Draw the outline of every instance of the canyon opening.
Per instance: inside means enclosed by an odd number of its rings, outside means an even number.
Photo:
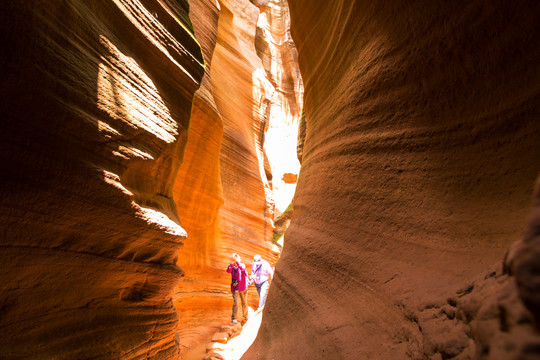
[[[28,0],[1,2],[2,52],[2,93],[0,209],[1,222],[0,359],[394,359],[540,359],[540,111],[540,2],[517,0],[428,1],[300,0]],[[233,252],[239,254],[250,276],[256,254],[273,267],[265,306],[259,310],[259,295],[253,284],[246,289],[249,312],[232,317],[231,273],[226,272]]]

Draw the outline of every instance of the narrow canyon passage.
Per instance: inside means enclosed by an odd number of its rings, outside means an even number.
[[[0,2],[2,97],[0,139],[0,247],[0,359],[232,359],[536,359],[540,357],[540,145],[540,4],[530,1],[477,0],[456,2],[337,0],[66,0],[51,2],[30,0]],[[233,252],[239,253],[249,272],[255,253],[277,266],[264,310],[256,314],[258,295],[252,286],[247,292],[251,318],[239,336],[240,326],[231,327],[231,276],[225,271]],[[226,332],[224,341],[213,335]]]
[[[230,322],[232,300],[229,288],[231,276],[225,272],[233,251],[240,254],[250,273],[254,255],[258,254],[275,266],[282,246],[285,227],[275,228],[274,224],[288,208],[291,202],[300,166],[296,149],[303,91],[302,81],[298,70],[296,50],[290,36],[288,10],[285,2],[276,0],[259,9],[248,1],[221,1],[218,6],[214,2],[192,1],[190,11],[195,33],[201,44],[206,62],[205,74],[200,88],[195,94],[189,136],[174,188],[174,196],[182,225],[188,234],[188,239],[179,254],[178,263],[185,271],[185,279],[177,286],[173,298],[180,317],[179,336],[182,355],[192,356],[189,349],[205,346],[221,325]],[[255,287],[251,285],[248,296],[249,306],[257,310],[258,296]]]

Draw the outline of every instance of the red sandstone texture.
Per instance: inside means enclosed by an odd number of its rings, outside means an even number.
[[[538,197],[526,237],[513,247],[503,268],[503,259],[510,245],[524,236],[533,186],[540,169],[540,93],[539,4],[525,1],[410,2],[394,1],[324,1],[290,0],[292,31],[299,53],[299,62],[305,84],[305,142],[301,148],[302,168],[294,201],[294,214],[264,313],[264,319],[257,339],[244,359],[450,359],[538,359],[540,338],[534,326],[533,315],[539,316],[538,226]]]
[[[86,358],[121,359],[169,359],[177,357],[177,315],[171,299],[172,292],[184,273],[176,264],[176,257],[187,234],[180,224],[173,199],[173,184],[185,145],[193,95],[204,72],[202,53],[192,33],[187,1],[124,0],[110,1],[86,1],[71,0],[59,2],[25,1],[2,2],[0,8],[3,45],[1,56],[2,82],[1,88],[2,108],[0,166],[1,265],[0,306],[0,357],[7,359],[79,359]]]

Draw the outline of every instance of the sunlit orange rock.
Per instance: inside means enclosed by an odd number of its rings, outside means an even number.
[[[503,258],[510,244],[523,236],[533,185],[540,169],[539,83],[539,7],[528,2],[476,1],[461,3],[382,1],[322,1],[290,0],[293,37],[299,50],[299,61],[306,88],[304,106],[306,121],[301,170],[294,202],[294,214],[264,313],[264,318],[258,338],[244,359],[326,359],[479,358],[488,353],[502,359],[537,357],[538,338],[529,310],[538,311],[537,257],[517,254],[513,261],[520,288],[519,296],[513,275],[502,272]],[[525,242],[537,251],[537,225]]]
[[[219,240],[220,230],[218,215],[220,207],[224,202],[220,176],[219,157],[223,132],[223,122],[215,104],[210,74],[212,54],[216,44],[219,10],[216,1],[195,1],[190,1],[190,16],[196,36],[201,45],[205,61],[205,72],[200,88],[195,94],[189,131],[182,163],[178,172],[173,189],[173,193],[182,225],[188,235],[179,254],[177,263],[185,272],[185,280],[175,288],[174,302],[179,314],[178,337],[181,355],[211,333],[213,324],[219,326],[228,316],[224,315],[229,307],[224,296],[226,289],[221,279],[223,270],[215,265],[217,255],[215,250]]]
[[[255,51],[254,40],[259,10],[248,1],[231,1],[220,1],[221,10],[218,31],[218,41],[213,55],[211,74],[215,100],[224,124],[224,133],[220,156],[221,176],[225,202],[220,211],[219,218],[221,229],[221,242],[216,249],[221,256],[219,262],[224,270],[232,252],[239,252],[245,260],[250,260],[255,252],[267,257],[271,254],[270,241],[273,228],[273,199],[264,168],[263,139],[264,127],[260,102],[271,89],[271,85],[266,78],[261,62]]]
[[[288,173],[284,173],[282,177],[283,182],[287,183],[288,184],[294,184],[297,182],[298,176],[297,174]]]
[[[174,178],[181,161],[188,128],[193,95],[203,74],[203,61],[200,48],[193,35],[187,13],[187,1],[169,2],[122,0],[112,1],[86,1],[70,0],[59,2],[22,1],[1,3],[0,9],[3,39],[2,60],[2,95],[0,215],[1,219],[0,352],[2,358],[25,359],[137,358],[170,359],[179,355],[176,340],[177,316],[171,300],[172,292],[183,272],[176,264],[176,257],[186,236],[185,230],[180,226],[172,194]]]

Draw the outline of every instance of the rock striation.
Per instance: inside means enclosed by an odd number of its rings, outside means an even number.
[[[426,1],[405,4],[399,1],[324,1],[290,0],[291,30],[298,49],[298,58],[305,85],[305,122],[301,128],[299,154],[303,163],[294,200],[294,214],[264,313],[264,319],[257,339],[244,358],[293,359],[302,358],[437,359],[531,358],[538,355],[538,337],[533,315],[538,316],[538,273],[535,255],[538,251],[538,215],[536,211],[526,237],[502,266],[508,247],[522,236],[530,206],[530,195],[539,170],[540,147],[540,80],[537,64],[540,59],[538,47],[540,8],[531,2],[475,1],[443,4]]]
[[[187,234],[180,224],[173,197],[174,180],[183,155],[193,98],[204,72],[201,50],[192,32],[187,1],[122,0],[108,1],[67,0],[59,2],[23,1],[0,4],[3,49],[1,54],[2,94],[0,217],[1,228],[0,351],[4,359],[41,358],[171,359],[178,356],[176,333],[178,318],[170,296],[184,273],[176,264],[177,254]]]

